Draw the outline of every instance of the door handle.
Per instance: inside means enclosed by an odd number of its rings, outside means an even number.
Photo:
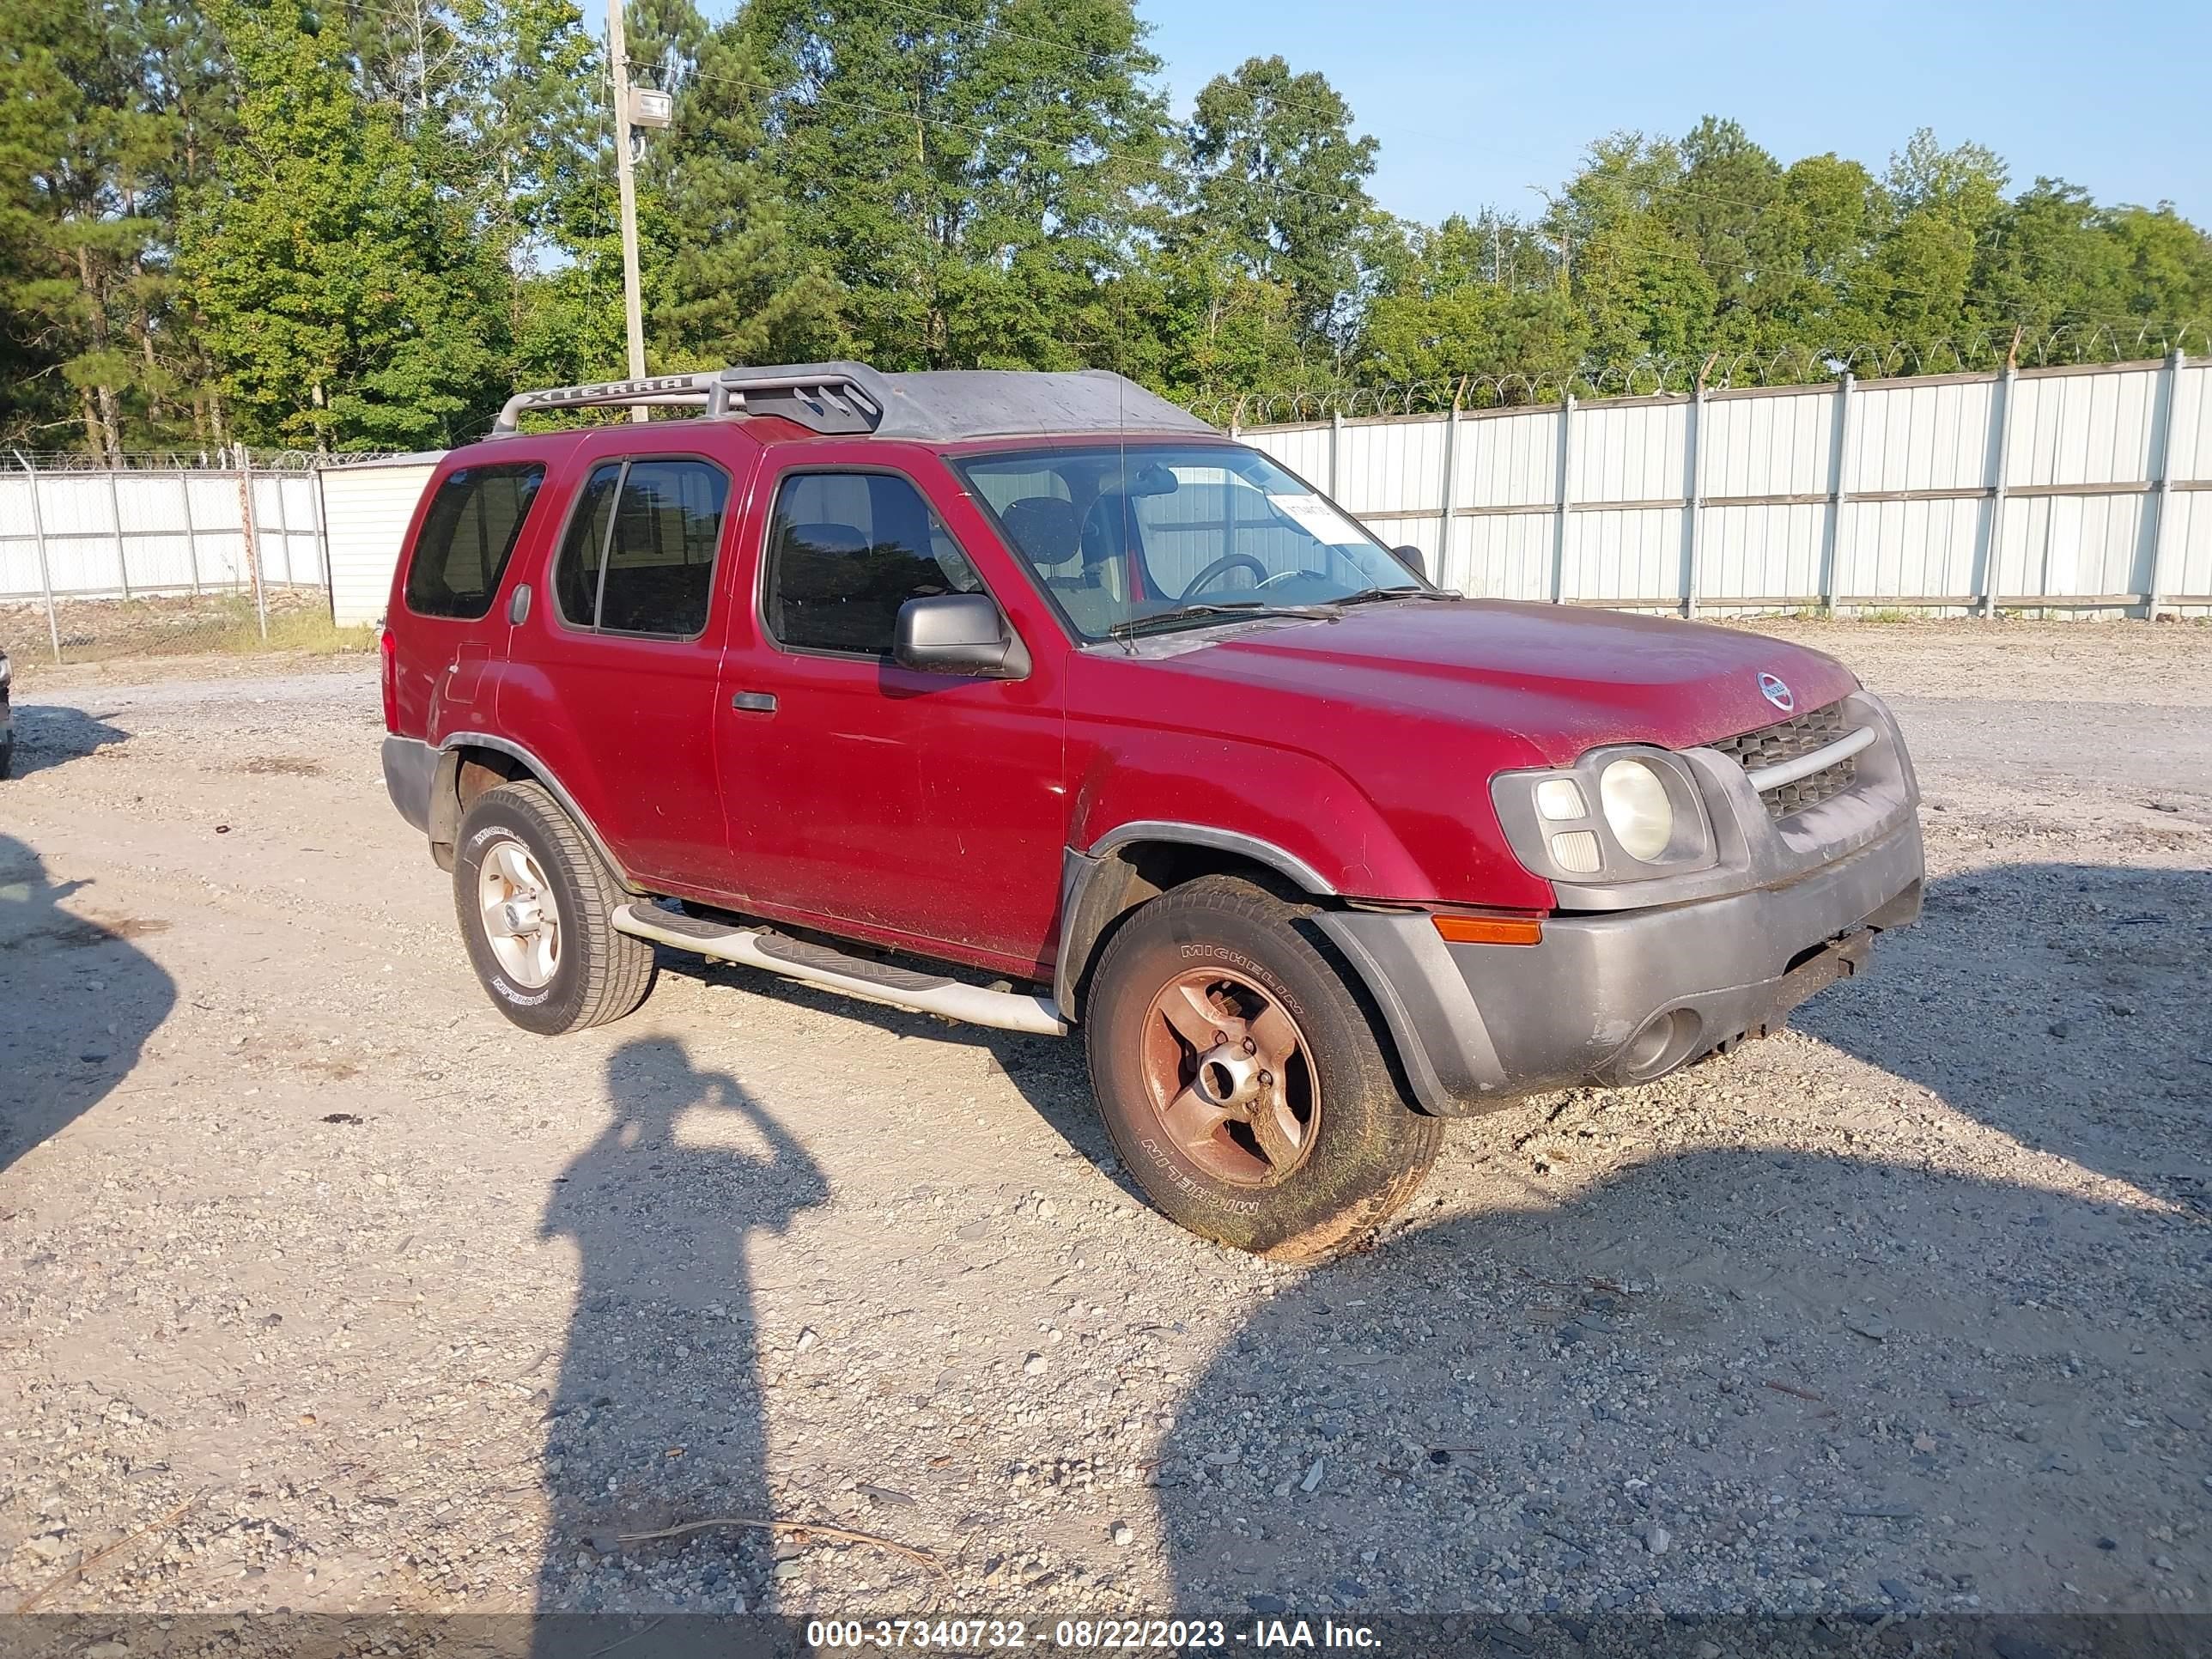
[[[775,695],[763,692],[741,691],[733,694],[731,701],[732,708],[739,711],[772,713],[777,708],[777,700]]]

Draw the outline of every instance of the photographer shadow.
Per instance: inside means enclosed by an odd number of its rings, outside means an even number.
[[[0,1174],[36,1146],[59,1133],[123,1083],[136,1065],[145,1042],[167,1018],[175,1003],[177,988],[167,973],[131,942],[132,935],[163,926],[140,918],[102,923],[62,908],[86,883],[53,883],[40,855],[19,839],[0,834],[0,981],[7,989],[0,1000]]]
[[[824,1176],[805,1149],[732,1076],[695,1068],[680,1042],[652,1036],[623,1044],[606,1064],[613,1121],[555,1182],[543,1220],[543,1237],[571,1240],[578,1254],[578,1291],[559,1376],[549,1404],[544,1468],[550,1519],[538,1577],[533,1650],[542,1655],[583,1653],[609,1639],[598,1622],[560,1616],[628,1611],[729,1611],[758,1604],[772,1577],[772,1540],[756,1528],[709,1528],[664,1541],[639,1536],[716,1516],[758,1520],[773,1516],[765,1471],[765,1408],[749,1243],[757,1232],[780,1233],[827,1196]]]

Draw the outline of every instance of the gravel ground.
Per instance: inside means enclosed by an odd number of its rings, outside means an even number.
[[[1427,1611],[2212,1611],[2212,1192],[2205,1147],[2212,1073],[2212,629],[1931,623],[1794,626],[1895,697],[1923,770],[1932,884],[1926,920],[1773,1040],[1641,1090],[1552,1095],[1458,1127],[1413,1212],[1370,1252],[1310,1272],[1271,1267],[1197,1242],[1144,1208],[1112,1162],[1071,1045],[961,1030],[672,956],[637,1016],[566,1041],[529,1040],[496,1017],[468,973],[443,879],[381,797],[374,678],[357,662],[120,684],[116,668],[27,675],[18,697],[23,777],[0,791],[0,1607],[108,1611],[773,1609],[805,1613]],[[838,1525],[929,1553],[945,1576],[877,1545],[727,1526],[647,1542],[633,1534],[730,1516]]]

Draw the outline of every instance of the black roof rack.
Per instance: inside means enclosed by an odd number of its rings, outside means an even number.
[[[750,415],[781,416],[817,433],[939,441],[1083,432],[1212,433],[1207,422],[1115,374],[1096,370],[1066,373],[957,370],[884,374],[856,362],[726,368],[518,392],[505,404],[491,430],[494,436],[512,434],[524,413],[590,407],[691,407],[708,418]]]

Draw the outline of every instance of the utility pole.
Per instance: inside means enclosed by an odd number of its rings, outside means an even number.
[[[623,26],[623,0],[607,0],[609,57],[613,94],[629,372],[631,380],[642,380],[646,374],[631,134],[629,76]],[[641,422],[650,421],[650,409],[641,404],[633,409],[632,420]]]
[[[1571,251],[1570,234],[1564,215],[1559,213],[1559,204],[1544,187],[1530,185],[1526,187],[1540,197],[1551,214],[1559,218],[1559,233],[1557,240],[1560,251],[1560,258],[1558,285],[1563,289],[1569,286],[1571,280]]]

